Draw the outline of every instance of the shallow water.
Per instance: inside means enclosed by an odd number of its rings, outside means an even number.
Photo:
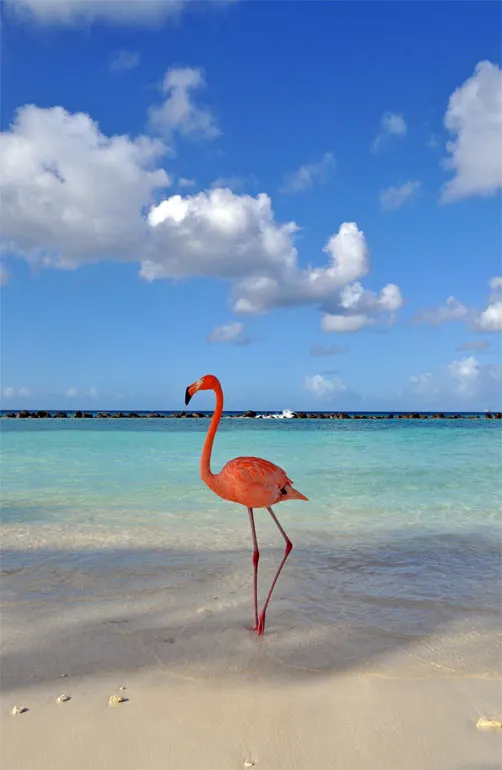
[[[224,419],[215,442],[213,470],[239,454],[264,456],[284,467],[310,501],[282,504],[275,510],[296,546],[279,581],[269,613],[269,639],[275,639],[273,659],[294,670],[379,669],[400,654],[400,669],[412,673],[460,671],[489,677],[498,673],[501,581],[500,426],[492,421],[248,421]],[[143,420],[56,420],[2,421],[2,576],[4,654],[4,682],[34,668],[47,676],[73,648],[69,639],[77,626],[96,640],[113,632],[128,666],[160,660],[176,669],[203,671],[245,671],[256,654],[242,630],[251,623],[251,541],[246,511],[213,495],[200,481],[198,463],[208,420]],[[261,549],[262,592],[266,590],[282,552],[282,540],[265,510],[256,514]],[[22,624],[43,638],[35,656],[19,642]],[[96,656],[85,664],[92,671],[106,663],[103,645],[95,644]],[[416,643],[425,654],[416,656]]]

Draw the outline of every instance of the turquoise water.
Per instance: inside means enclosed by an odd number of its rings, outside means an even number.
[[[419,665],[489,675],[498,668],[501,582],[501,424],[491,420],[397,421],[242,420],[226,418],[220,426],[212,459],[215,472],[230,458],[240,455],[260,455],[281,465],[310,502],[294,501],[278,505],[275,510],[295,546],[278,584],[269,614],[270,631],[282,640],[281,660],[328,670],[354,655],[354,666],[387,659],[389,652],[413,639],[426,640],[431,660]],[[47,655],[40,658],[40,672],[56,671],[51,651],[56,640],[50,636],[57,616],[98,607],[118,624],[136,621],[136,636],[118,638],[122,650],[141,637],[141,645],[130,649],[131,661],[139,665],[147,650],[164,661],[166,631],[160,639],[158,628],[169,629],[173,639],[184,637],[183,666],[191,649],[199,651],[201,634],[221,652],[223,631],[251,621],[251,540],[246,509],[219,499],[199,480],[199,460],[208,420],[60,420],[1,420],[2,581],[4,638],[11,638],[16,675],[30,663],[18,649],[19,623],[47,624]],[[266,510],[256,514],[265,583],[271,579],[284,545]],[[452,633],[457,641],[446,651],[430,638]],[[230,666],[228,649],[213,665]],[[75,620],[67,628],[69,648]],[[93,671],[105,663],[97,656]],[[231,649],[241,649],[234,638]],[[174,665],[172,645],[168,660]]]
[[[263,456],[282,466],[311,502],[290,502],[279,507],[280,513],[300,528],[352,533],[418,526],[424,531],[444,531],[491,527],[500,521],[500,498],[501,436],[499,424],[489,421],[262,421],[223,419],[213,450],[213,470],[217,471],[228,459],[242,454]],[[78,524],[106,526],[167,526],[170,531],[224,526],[247,518],[244,510],[216,497],[199,479],[199,459],[208,420],[142,420],[56,420],[2,421],[2,514],[5,525],[57,523],[69,528]]]

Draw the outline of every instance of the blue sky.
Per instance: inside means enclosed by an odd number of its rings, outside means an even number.
[[[500,68],[500,7],[496,2],[422,3],[179,2],[175,14],[172,2],[91,3],[81,0],[5,0],[2,11],[3,30],[0,183],[2,190],[2,408],[182,408],[185,385],[210,371],[222,380],[228,409],[500,409],[502,304],[500,193],[502,185],[502,74]],[[211,395],[201,394],[194,408],[211,408]]]

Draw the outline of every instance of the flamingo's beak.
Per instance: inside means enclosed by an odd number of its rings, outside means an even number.
[[[192,395],[190,392],[190,387],[188,387],[186,388],[185,397],[185,405],[188,405],[191,399]]]

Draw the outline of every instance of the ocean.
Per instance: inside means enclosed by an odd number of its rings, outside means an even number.
[[[333,671],[341,660],[359,670],[383,671],[391,651],[400,650],[402,668],[408,675],[459,672],[487,676],[499,673],[501,573],[501,429],[496,420],[244,420],[223,418],[217,435],[212,460],[213,472],[237,455],[258,455],[281,465],[310,502],[294,501],[278,505],[275,511],[295,546],[279,580],[268,612],[268,638],[277,640],[273,654],[287,669]],[[1,420],[2,584],[4,655],[3,679],[57,675],[65,654],[54,655],[56,640],[66,640],[68,651],[78,623],[96,635],[114,632],[127,662],[141,667],[154,659],[180,672],[241,671],[245,642],[236,637],[232,652],[219,640],[246,629],[252,620],[252,546],[246,509],[217,498],[199,479],[199,460],[208,419],[140,419],[115,420]],[[260,593],[265,593],[283,551],[283,542],[266,510],[256,512],[258,538],[262,552]],[[28,651],[15,648],[18,623],[36,624],[47,644],[30,665]],[[91,654],[80,667],[95,670],[105,663]],[[411,642],[418,642],[424,654],[418,656]],[[201,656],[201,637],[209,644]],[[112,643],[109,656],[118,654]]]

